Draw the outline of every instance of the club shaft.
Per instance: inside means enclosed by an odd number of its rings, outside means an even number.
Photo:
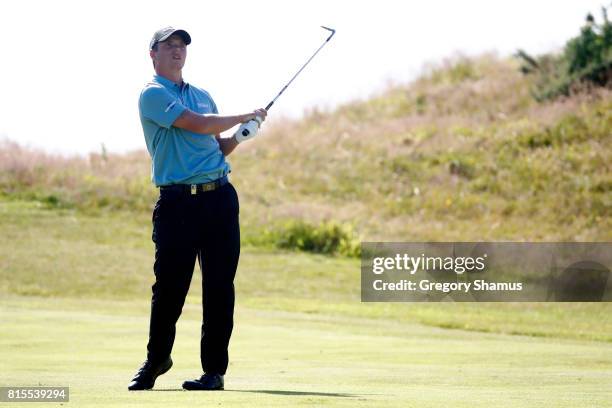
[[[301,68],[297,72],[290,80],[280,91],[274,99],[266,106],[265,110],[268,111],[274,103],[287,88],[317,54],[329,41],[335,33],[333,30],[332,33],[315,52]]]

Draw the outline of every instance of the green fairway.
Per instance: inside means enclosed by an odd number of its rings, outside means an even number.
[[[389,320],[401,324],[417,323],[444,328],[455,328],[473,331],[612,342],[612,303],[367,303],[360,303],[360,281],[359,260],[245,246],[242,252],[236,283],[238,304],[256,309],[319,314],[343,317],[364,317]],[[118,212],[95,216],[85,215],[75,211],[60,211],[46,208],[36,203],[0,201],[0,235],[6,239],[4,245],[0,245],[0,294],[89,299],[127,300],[134,299],[147,301],[153,281],[152,265],[153,245],[150,239],[150,221],[144,216]],[[200,273],[196,270],[187,301],[197,305],[201,296]]]
[[[211,406],[267,406],[470,407],[612,407],[612,345],[608,343],[478,333],[429,327],[415,324],[397,324],[392,321],[257,310],[241,307],[237,311],[236,328],[231,346],[231,361],[224,392],[188,392],[181,389],[182,381],[199,375],[199,307],[193,304],[187,305],[179,324],[173,357],[175,365],[167,374],[159,378],[153,391],[129,393],[126,385],[143,358],[147,332],[147,302],[74,300],[8,296],[2,299],[2,335],[0,339],[0,358],[3,363],[0,384],[70,386],[70,406],[188,406],[193,403]]]

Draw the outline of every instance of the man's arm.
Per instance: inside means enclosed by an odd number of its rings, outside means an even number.
[[[234,150],[238,144],[238,143],[235,137],[233,136],[229,138],[221,138],[220,134],[216,134],[215,136],[217,141],[218,141],[220,148],[224,156],[227,156],[234,151]]]
[[[246,122],[253,119],[257,116],[265,118],[267,112],[263,109],[258,109],[252,112],[243,115],[223,116],[215,114],[198,114],[186,108],[172,125],[195,133],[204,134],[213,134],[217,135],[229,129],[238,124]]]

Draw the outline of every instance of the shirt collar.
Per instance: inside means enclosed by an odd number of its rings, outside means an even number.
[[[154,81],[159,83],[166,87],[177,91],[181,90],[181,86],[170,80],[162,76],[155,74],[153,78],[154,78]],[[183,82],[183,88],[188,88],[189,84],[184,81]]]

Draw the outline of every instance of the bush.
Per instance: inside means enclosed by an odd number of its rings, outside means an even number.
[[[531,92],[538,101],[552,99],[562,95],[569,95],[572,89],[585,85],[602,87],[612,83],[612,25],[608,19],[606,7],[602,8],[603,24],[597,24],[593,16],[589,14],[586,19],[586,24],[582,27],[580,35],[568,41],[561,55],[544,55],[537,58],[532,57],[522,50],[517,51],[517,56],[524,62],[520,70],[525,74],[532,74],[536,76],[534,88]]]
[[[352,257],[358,257],[360,254],[360,243],[353,230],[351,224],[343,224],[332,221],[328,221],[315,225],[299,220],[301,221],[290,221],[284,224],[271,234],[276,245],[281,248],[292,249],[325,254],[342,255]]]

